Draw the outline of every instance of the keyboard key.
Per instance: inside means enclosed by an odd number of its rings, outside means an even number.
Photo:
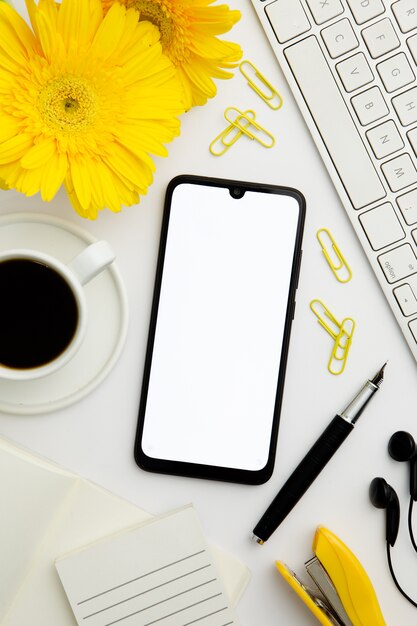
[[[320,31],[331,58],[336,58],[358,47],[359,43],[348,19],[343,19]]]
[[[386,89],[390,93],[414,81],[415,80],[415,76],[408,60],[404,53],[400,53],[378,64],[377,68]]]
[[[412,320],[414,321],[409,322],[409,327],[411,331],[416,342],[417,342],[417,320]]]
[[[359,119],[360,123],[364,126],[382,118],[390,112],[379,88],[377,87],[373,87],[355,96],[351,100],[352,104]]]
[[[393,27],[391,20],[386,18],[366,28],[362,31],[362,35],[372,58],[377,58],[391,51],[400,46],[400,42]]]
[[[413,292],[416,296],[417,298],[417,275],[415,274],[414,274],[409,277],[408,276],[407,282],[410,286]]]
[[[392,5],[392,9],[395,16],[402,32],[407,33],[417,27],[417,9],[415,0],[399,0]]]
[[[396,248],[379,256],[378,260],[389,284],[405,278],[417,272],[417,259],[412,249],[410,244],[404,244]]]
[[[382,0],[348,0],[348,3],[356,22],[360,25],[377,16],[385,12],[385,9]]]
[[[417,35],[414,35],[407,40],[407,43],[415,63],[417,64]]]
[[[344,86],[347,92],[351,92],[371,82],[374,78],[373,74],[363,53],[359,53],[337,64],[336,68]]]
[[[417,155],[417,128],[415,128],[407,133],[408,138],[411,144],[415,154]]]
[[[381,167],[389,185],[391,190],[395,192],[400,190],[412,184],[417,182],[417,172],[409,154],[404,154],[384,163]]]
[[[280,43],[285,43],[293,38],[310,30],[311,26],[306,14],[299,0],[277,0],[265,7],[265,12],[268,18],[277,38]]]
[[[415,87],[393,98],[392,103],[403,126],[409,125],[417,121],[417,88]]]
[[[417,223],[417,189],[416,189],[398,197],[397,199],[397,203],[400,209],[406,223],[410,225]]]
[[[404,316],[408,316],[417,313],[417,301],[416,297],[409,284],[405,284],[393,290],[393,292],[401,309]]]
[[[313,15],[315,22],[320,25],[333,18],[341,14],[344,10],[340,0],[307,0],[307,3]]]
[[[286,48],[284,53],[314,120],[338,174],[355,209],[359,209],[385,197],[386,193],[344,101],[318,43],[315,37],[311,36]]]
[[[404,143],[400,134],[399,133],[395,124],[392,120],[389,120],[373,128],[366,133],[367,136],[375,156],[379,159],[383,158],[403,148],[404,147]]]
[[[299,0],[311,25],[309,30],[285,44],[273,43],[273,50],[293,91],[299,106],[343,204],[352,222],[378,280],[383,284],[384,292],[417,363],[417,311],[405,318],[398,302],[403,306],[406,314],[410,312],[405,301],[411,294],[404,289],[394,294],[393,290],[408,284],[417,300],[417,122],[413,108],[417,85],[417,26],[413,21],[417,6],[417,0],[339,0],[345,11],[322,23],[317,7],[315,15],[311,10],[314,0]],[[372,81],[347,92],[336,66],[359,53],[363,53],[373,76]],[[362,218],[374,247],[382,245],[391,238],[392,232],[382,229],[385,240],[372,230],[370,214],[385,203],[398,229],[398,223],[405,234],[402,239],[376,250],[370,244],[358,216],[370,212]],[[268,35],[272,32],[264,7],[273,4],[277,0],[249,0],[255,6]],[[376,116],[378,102],[382,107],[382,117]],[[318,0],[324,7],[329,0]]]
[[[387,246],[397,242],[404,238],[405,234],[397,216],[391,204],[387,202],[379,206],[363,213],[359,217],[360,222],[373,250],[379,250]]]

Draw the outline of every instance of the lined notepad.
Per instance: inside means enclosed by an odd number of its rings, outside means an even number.
[[[119,533],[123,534],[154,518],[149,513],[80,477],[0,437],[0,500],[2,508],[0,518],[0,626],[74,626],[76,621],[55,567],[56,559],[97,541]],[[224,584],[229,604],[234,607],[239,600],[249,580],[249,569],[232,555],[214,546],[209,546]],[[169,622],[157,622],[156,626],[168,626]],[[127,620],[121,626],[130,626]]]
[[[191,505],[92,545],[56,562],[57,569],[75,616],[79,625],[88,626],[111,626],[118,624],[125,626],[150,626],[156,624],[167,626],[187,626],[193,624],[201,624],[205,626],[226,626],[236,623],[196,514]]]

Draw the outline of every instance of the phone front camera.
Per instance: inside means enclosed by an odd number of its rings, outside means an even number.
[[[238,199],[244,196],[244,192],[241,188],[235,187],[230,190],[231,196],[237,199]]]

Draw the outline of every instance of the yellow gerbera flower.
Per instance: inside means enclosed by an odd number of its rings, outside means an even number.
[[[230,10],[227,5],[209,6],[216,0],[102,0],[105,11],[117,1],[137,9],[141,21],[148,20],[157,26],[161,35],[161,41],[164,51],[169,57],[177,69],[178,77],[183,88],[185,109],[189,109],[192,105],[202,105],[210,98],[216,95],[216,86],[211,78],[230,78],[233,74],[224,70],[235,67],[242,55],[240,45],[219,39],[215,36],[229,31],[240,18],[240,11]]]
[[[149,153],[165,156],[166,150],[163,145],[179,133],[178,115],[184,111],[174,67],[162,50],[157,29],[148,22],[138,23],[136,11],[114,3],[104,18],[100,0],[63,0],[60,6],[52,0],[41,0],[38,7],[32,0],[26,0],[33,31],[13,8],[0,1],[0,179],[6,187],[16,189],[29,196],[39,191],[45,201],[51,200],[63,182],[74,207],[83,217],[94,219],[103,207],[118,211],[139,201],[139,194],[144,194],[152,181],[154,165]]]

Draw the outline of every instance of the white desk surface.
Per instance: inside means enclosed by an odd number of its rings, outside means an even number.
[[[231,4],[242,10],[242,18],[229,37],[243,46],[244,57],[256,64],[284,96],[284,107],[275,113],[257,98],[238,71],[232,80],[218,82],[218,96],[203,107],[193,109],[182,117],[182,134],[169,147],[169,158],[159,159],[154,183],[139,205],[115,215],[106,210],[94,223],[79,218],[62,192],[48,205],[38,197],[27,198],[14,192],[0,192],[0,215],[12,211],[33,211],[60,216],[111,242],[128,292],[130,321],[126,346],[116,366],[102,384],[78,403],[52,414],[20,418],[0,413],[0,434],[28,447],[157,514],[193,501],[210,541],[232,552],[249,566],[253,577],[237,609],[241,626],[312,625],[318,623],[275,572],[274,559],[284,560],[299,574],[310,555],[312,536],[318,523],[328,526],[357,554],[374,584],[388,626],[416,623],[416,610],[400,596],[389,576],[385,555],[385,512],[376,510],[368,500],[368,486],[373,476],[383,476],[396,488],[403,510],[399,539],[392,553],[397,575],[408,593],[417,598],[417,561],[408,538],[406,522],[408,502],[408,466],[391,460],[386,449],[390,435],[400,428],[417,436],[417,367],[375,279],[272,54],[249,0]],[[306,196],[307,208],[302,265],[288,363],[275,470],[271,480],[262,486],[246,486],[144,473],[134,464],[133,448],[165,188],[172,176],[186,173],[278,184],[297,188]],[[250,542],[252,528],[288,475],[337,411],[341,410],[362,385],[389,358],[383,387],[364,413],[351,436],[271,539],[263,547]],[[271,151],[243,138],[222,158],[214,158],[207,147],[224,126],[223,111],[229,105],[256,109],[258,120],[273,132],[278,142]],[[330,342],[309,309],[310,300],[321,297],[337,315],[353,315],[358,325],[344,375],[333,377],[326,370]],[[349,260],[355,276],[346,286],[335,281],[322,256],[314,233],[323,225],[330,229]],[[23,1],[14,2],[20,11]]]

